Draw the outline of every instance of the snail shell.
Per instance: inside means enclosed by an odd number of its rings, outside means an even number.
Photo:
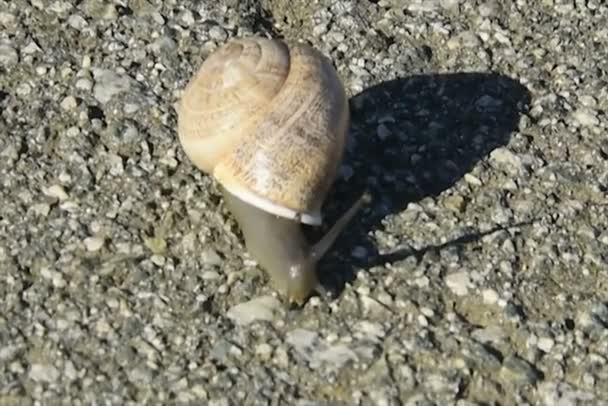
[[[319,52],[304,44],[288,45],[282,41],[254,37],[229,41],[208,57],[185,90],[178,107],[178,136],[187,156],[199,169],[212,174],[225,189],[240,199],[269,213],[317,226],[322,222],[321,207],[336,174],[343,152],[349,117],[347,99],[344,89],[330,61]]]

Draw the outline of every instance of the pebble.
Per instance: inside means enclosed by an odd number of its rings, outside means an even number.
[[[283,307],[281,302],[276,298],[272,296],[263,296],[236,305],[229,309],[227,313],[227,317],[232,320],[238,325],[245,326],[256,321],[273,321],[282,313]]]
[[[440,0],[440,4],[442,8],[449,10],[451,10],[456,9],[462,0]]]
[[[381,342],[383,337],[385,336],[386,330],[384,326],[380,323],[367,321],[360,321],[354,326],[354,330],[358,338],[372,341],[377,342]]]
[[[238,356],[242,355],[242,350],[238,347],[229,341],[224,339],[221,339],[215,343],[210,352],[210,357],[215,359],[223,363],[227,363],[229,356]]]
[[[599,234],[598,241],[605,245],[608,245],[608,231],[603,231],[600,235]]]
[[[340,370],[347,362],[359,360],[357,354],[349,347],[343,344],[329,345],[323,340],[321,340],[318,333],[310,330],[302,329],[295,329],[286,334],[286,342],[302,357],[308,361],[311,368],[315,369],[321,366],[335,370]]]
[[[477,177],[471,174],[468,173],[464,175],[464,180],[468,183],[475,186],[482,186],[482,181]]]
[[[69,196],[68,195],[65,191],[65,189],[60,185],[53,185],[43,189],[43,193],[47,196],[50,197],[55,198],[61,201],[67,200]]]
[[[469,285],[471,284],[470,278],[468,273],[464,271],[459,272],[455,272],[447,275],[445,279],[446,284],[455,295],[459,296],[463,296],[468,294]]]
[[[222,259],[215,249],[211,247],[207,247],[202,251],[201,256],[201,260],[203,264],[213,266],[218,266],[222,264]]]
[[[499,6],[496,1],[486,1],[480,5],[478,9],[481,16],[484,17],[491,17],[496,14],[499,9]]]
[[[40,47],[34,41],[30,41],[25,47],[21,49],[21,52],[24,54],[31,54],[35,53],[40,52],[42,51]]]
[[[298,328],[287,333],[285,340],[287,344],[291,345],[298,354],[308,360],[312,360],[314,353],[318,348],[320,346],[318,333],[310,330]]]
[[[608,329],[608,304],[600,303],[596,303],[584,307],[577,312],[576,323],[581,329],[587,332],[596,331],[600,332]]]
[[[348,363],[351,361],[357,362],[358,358],[357,354],[352,349],[345,345],[334,345],[315,353],[314,358],[310,365],[314,369],[323,366],[332,370],[340,370]]]
[[[220,278],[220,274],[218,272],[214,271],[206,271],[201,274],[201,278],[206,281],[210,281],[219,279]]]
[[[581,125],[587,127],[593,127],[599,125],[599,119],[597,118],[597,114],[594,110],[587,108],[581,108],[577,110],[573,113],[574,119]]]
[[[505,147],[500,147],[493,150],[490,155],[490,162],[501,165],[505,165],[517,170],[523,170],[523,165],[521,159],[515,154]]]
[[[272,348],[269,344],[265,343],[260,343],[262,344],[258,344],[255,348],[255,353],[257,357],[263,360],[268,360],[272,357],[272,353],[273,349]]]
[[[0,43],[0,65],[7,66],[15,65],[19,62],[19,57],[17,52],[10,44],[6,43]]]
[[[499,296],[497,292],[493,289],[484,289],[482,292],[482,296],[484,303],[491,305],[492,305],[496,304],[499,298]]]
[[[22,97],[28,97],[32,91],[32,87],[27,83],[23,82],[24,83],[21,83],[17,86],[16,91],[17,95],[18,95]]]
[[[72,96],[67,96],[62,100],[60,104],[61,108],[67,111],[72,110],[77,107],[77,103],[76,99]]]
[[[40,274],[42,277],[51,281],[55,287],[64,287],[66,283],[63,277],[60,272],[54,271],[47,267],[44,267],[40,269]]]
[[[46,382],[50,383],[55,382],[59,379],[60,374],[58,370],[53,365],[41,364],[36,364],[31,365],[29,373],[29,378],[35,381],[40,382]]]
[[[76,81],[75,86],[77,89],[85,91],[89,91],[92,89],[93,85],[92,81],[86,78],[81,78]]]
[[[490,325],[483,328],[477,329],[472,332],[472,337],[478,341],[482,343],[491,343],[494,345],[500,345],[504,342],[506,338],[506,334],[503,328],[499,326],[495,325]]]
[[[68,18],[67,22],[69,26],[79,31],[81,31],[88,26],[88,24],[86,20],[81,15],[75,14],[71,14]]]
[[[51,209],[50,205],[46,203],[38,203],[31,206],[31,210],[38,215],[44,217],[46,217],[49,213]]]
[[[15,22],[16,19],[14,15],[7,12],[0,12],[0,25],[2,25],[6,27],[12,26]]]
[[[537,391],[540,398],[544,401],[544,405],[551,406],[565,406],[587,404],[594,404],[595,396],[592,392],[588,392],[583,390],[573,388],[570,384],[563,382],[548,381],[540,384]]]
[[[216,25],[216,26],[211,27],[209,31],[209,37],[219,42],[224,42],[227,38],[227,34],[225,30],[221,27]]]
[[[465,200],[462,196],[458,195],[452,195],[447,197],[446,197],[444,201],[444,206],[449,209],[457,213],[460,213],[464,211],[466,204],[465,205]]]
[[[166,262],[166,258],[164,256],[160,255],[152,255],[150,258],[151,262],[155,265],[159,267],[160,267],[164,266]]]
[[[325,22],[323,22],[313,27],[312,32],[313,36],[318,37],[319,37],[327,32],[327,23]]]
[[[131,80],[126,76],[117,74],[114,71],[102,69],[93,69],[93,72],[95,83],[93,90],[94,96],[96,100],[103,104],[108,103],[114,96],[127,91],[130,89]]]
[[[496,371],[501,367],[501,356],[500,352],[493,347],[487,343],[479,343],[474,341],[470,343],[469,350],[469,354],[470,360],[475,364],[480,366],[485,369]]]
[[[593,109],[597,107],[597,100],[594,96],[590,95],[581,95],[579,98],[579,102],[585,107]]]
[[[480,40],[478,36],[472,31],[465,31],[449,39],[446,45],[447,45],[448,49],[455,50],[461,47],[470,48],[477,48],[480,44]]]
[[[555,344],[555,342],[552,338],[548,337],[542,337],[538,339],[537,346],[539,349],[546,353],[548,353],[551,351]]]
[[[87,250],[88,251],[93,252],[98,251],[103,247],[104,243],[104,239],[101,237],[86,237],[83,242]]]
[[[541,376],[534,366],[522,359],[516,356],[511,355],[506,357],[503,361],[502,367],[500,371],[500,375],[509,382],[532,384],[536,383],[541,377]]]
[[[186,9],[181,13],[180,18],[184,25],[188,27],[194,24],[195,20],[192,12],[191,11]]]

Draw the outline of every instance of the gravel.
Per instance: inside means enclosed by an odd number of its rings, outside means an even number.
[[[221,0],[217,2],[0,0],[0,245],[0,404],[156,404],[433,405],[531,404],[538,405],[608,404],[608,143],[606,139],[608,102],[608,6],[601,1],[323,0],[311,2]],[[309,42],[332,59],[349,93],[352,121],[345,159],[323,209],[328,225],[366,188],[374,195],[373,203],[360,214],[320,266],[320,278],[333,296],[312,297],[302,308],[289,308],[277,297],[266,276],[244,249],[241,235],[213,180],[194,168],[177,143],[175,103],[202,60],[228,38],[255,34]]]

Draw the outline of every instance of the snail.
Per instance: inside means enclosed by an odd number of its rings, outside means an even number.
[[[220,186],[226,205],[238,223],[245,241],[245,247],[256,261],[269,275],[274,287],[292,303],[301,304],[319,287],[316,265],[369,196],[365,194],[352,205],[317,243],[311,246],[302,232],[301,224],[317,226],[322,223],[321,208],[333,182],[342,158],[349,122],[348,100],[343,86],[329,59],[312,47],[302,44],[289,44],[281,40],[251,37],[230,40],[208,56],[186,87],[177,105],[178,137],[186,156],[200,170],[213,176]]]

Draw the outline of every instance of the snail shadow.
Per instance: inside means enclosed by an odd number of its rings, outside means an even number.
[[[410,204],[430,196],[436,196],[448,189],[494,149],[507,144],[511,136],[517,129],[520,116],[527,113],[531,95],[525,87],[513,79],[495,73],[457,73],[452,74],[419,75],[387,81],[369,88],[351,98],[351,128],[343,164],[342,177],[337,181],[326,201],[326,223],[330,224],[366,189],[372,193],[373,201],[340,238],[332,254],[321,263],[319,269],[322,284],[338,295],[356,276],[356,272],[424,253],[427,249],[440,249],[444,246],[431,246],[419,251],[405,250],[381,255],[367,236],[371,231],[382,229],[382,220],[388,215],[402,212]],[[479,239],[483,235],[470,235],[447,244],[462,244]]]

